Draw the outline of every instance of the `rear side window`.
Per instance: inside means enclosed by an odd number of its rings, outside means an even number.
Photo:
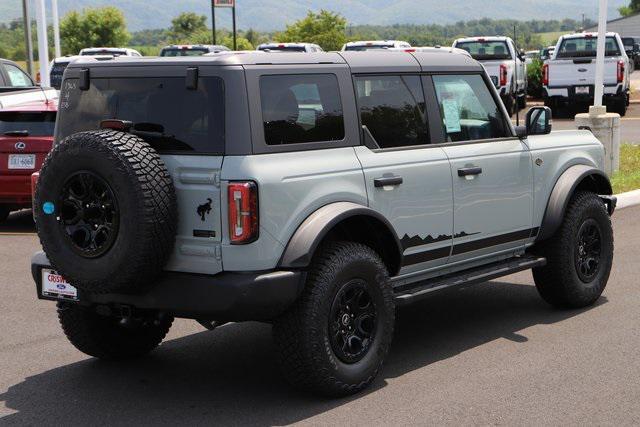
[[[337,78],[332,74],[321,74],[317,75],[279,75],[261,76],[260,81],[261,104],[265,138],[267,145],[277,145],[322,142],[339,141],[345,139],[344,118]]]
[[[566,39],[561,43],[560,48],[556,56],[558,58],[569,58],[592,57],[596,57],[597,49],[597,37],[587,37],[583,38],[576,38]],[[605,45],[606,47],[606,56],[620,56],[621,54],[617,41],[614,37],[606,37]]]
[[[414,146],[428,144],[429,138],[425,116],[425,102],[420,76],[376,76],[356,77],[355,82],[362,125],[367,127],[381,148],[392,148]]]
[[[214,77],[199,78],[197,90],[186,90],[184,77],[169,78],[114,78],[110,79],[92,78],[89,91],[79,91],[77,78],[64,80],[59,106],[60,116],[56,136],[58,141],[74,133],[82,131],[99,129],[101,120],[114,119],[130,121],[134,123],[134,132],[143,138],[160,152],[190,152],[216,154],[224,154],[224,92],[222,79]]]
[[[6,112],[0,112],[0,135],[9,135],[14,134],[22,136],[53,136],[56,117],[56,112]]]
[[[502,138],[511,136],[502,113],[481,75],[439,75],[433,77],[436,92],[441,114],[443,126],[447,142],[458,142],[489,139]]]
[[[33,86],[33,83],[26,73],[19,68],[13,65],[9,64],[4,64],[5,69],[7,73],[9,80],[10,86],[17,87],[29,87]]]

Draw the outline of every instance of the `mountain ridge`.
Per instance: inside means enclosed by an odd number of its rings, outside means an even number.
[[[597,2],[588,5],[582,0],[511,0],[507,1],[493,0],[456,0],[445,2],[438,0],[396,0],[391,2],[376,0],[239,0],[237,9],[238,27],[242,29],[253,28],[262,31],[282,30],[286,25],[304,16],[308,10],[316,11],[322,8],[340,13],[348,19],[350,25],[432,24],[436,23],[447,24],[459,21],[484,18],[528,20],[533,19],[562,19],[566,18],[581,19],[582,12],[590,19],[597,19]],[[151,2],[138,0],[57,0],[61,17],[70,10],[91,7],[116,6],[124,11],[130,31],[168,27],[172,18],[183,12],[194,12],[211,17],[210,0],[168,0]],[[2,0],[0,7],[0,22],[7,22],[21,17],[21,0]],[[216,23],[218,28],[231,28],[230,11],[218,8],[216,12]],[[617,7],[627,4],[627,0],[610,0],[609,5],[609,18],[617,17]],[[31,14],[35,13],[34,0]]]

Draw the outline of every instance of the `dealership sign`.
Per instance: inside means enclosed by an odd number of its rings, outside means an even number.
[[[213,0],[214,6],[217,7],[235,7],[235,0]]]

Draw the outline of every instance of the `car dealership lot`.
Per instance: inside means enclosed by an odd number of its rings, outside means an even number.
[[[631,208],[615,213],[616,256],[609,286],[599,304],[591,309],[565,312],[550,309],[537,295],[529,272],[459,291],[445,292],[400,311],[395,338],[388,363],[370,391],[342,401],[321,399],[291,390],[278,373],[268,324],[231,324],[213,332],[205,332],[193,321],[177,321],[166,343],[147,358],[121,364],[100,362],[82,355],[70,345],[58,327],[54,304],[37,300],[29,271],[29,256],[40,247],[27,210],[14,216],[0,230],[0,285],[4,296],[0,308],[0,424],[238,424],[279,425],[299,422],[309,424],[414,424],[437,423],[460,424],[640,424],[640,392],[638,346],[640,342],[640,294],[637,289],[640,266],[634,259],[640,251],[640,208]]]

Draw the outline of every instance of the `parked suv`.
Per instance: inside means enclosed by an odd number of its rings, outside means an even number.
[[[515,42],[510,37],[499,37],[477,37],[456,39],[452,47],[465,50],[470,53],[472,57],[480,62],[486,69],[493,83],[498,90],[502,100],[510,114],[514,114],[518,108],[526,108],[527,100],[527,83],[526,60],[523,53],[516,46]]]
[[[514,127],[484,67],[468,56],[446,53],[356,52],[271,55],[256,52],[195,58],[121,60],[114,62],[74,62],[65,73],[55,146],[44,165],[37,188],[35,217],[44,252],[34,255],[32,269],[39,298],[57,301],[60,321],[69,341],[84,353],[104,359],[122,359],[147,354],[163,340],[175,317],[195,319],[210,329],[229,321],[270,321],[284,374],[297,387],[329,395],[348,395],[363,389],[375,379],[388,353],[394,330],[396,306],[416,302],[438,290],[480,282],[532,268],[537,289],[549,304],[566,308],[588,307],[598,299],[606,286],[613,257],[613,237],[610,216],[616,206],[609,181],[603,172],[604,148],[588,130],[550,134],[550,110],[540,106],[529,111],[526,127]]]
[[[54,99],[45,101],[34,101],[0,110],[0,222],[5,221],[11,211],[32,207],[31,175],[39,170],[47,154],[51,150],[56,117],[57,103]]]
[[[598,33],[578,33],[560,37],[552,57],[543,65],[543,88],[545,104],[559,114],[567,109],[574,110],[576,105],[592,105],[594,100],[595,86],[597,40]],[[620,36],[616,33],[607,33],[605,43],[604,96],[604,103],[614,112],[624,116],[630,101],[630,75],[631,65]]]

